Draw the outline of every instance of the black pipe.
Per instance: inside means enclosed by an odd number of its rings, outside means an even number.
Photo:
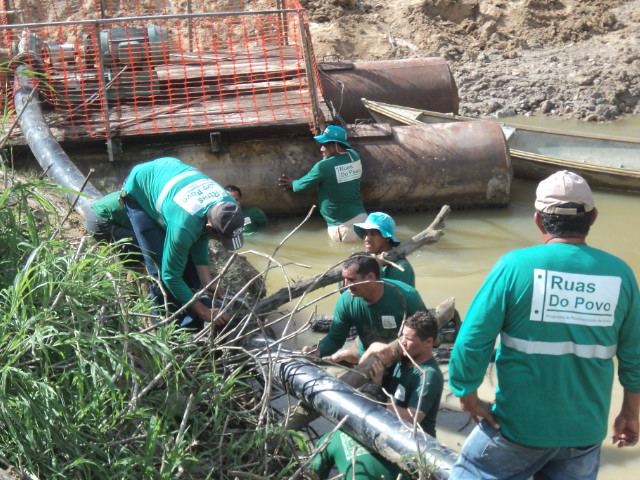
[[[272,340],[256,335],[244,340],[244,346],[255,354],[255,358],[266,368],[271,364],[275,381],[288,392],[292,394],[336,425],[346,416],[348,417],[341,429],[369,448],[408,471],[416,471],[420,464],[418,457],[429,465],[429,471],[434,479],[441,480],[448,479],[457,454],[427,434],[417,431],[416,435],[392,413],[357,392],[353,388],[302,357],[293,355],[292,351],[280,345],[274,346]]]
[[[70,203],[75,205],[76,210],[83,216],[87,230],[91,231],[90,225],[95,225],[95,215],[90,205],[102,195],[73,164],[53,135],[47,124],[41,109],[39,97],[37,91],[32,93],[36,86],[34,79],[26,72],[30,67],[26,65],[19,65],[14,80],[14,100],[16,112],[20,117],[19,122],[25,138],[34,156],[49,178],[60,185],[76,192],[65,194]],[[77,195],[81,191],[89,197]],[[30,100],[29,95],[33,95]]]

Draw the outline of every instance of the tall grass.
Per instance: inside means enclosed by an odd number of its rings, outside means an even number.
[[[211,342],[193,343],[187,335],[168,327],[141,334],[150,306],[138,283],[126,280],[128,268],[119,260],[112,247],[83,241],[73,243],[53,234],[58,228],[58,213],[47,197],[60,188],[42,181],[20,182],[12,180],[0,194],[0,465],[17,467],[27,478],[94,479],[234,478],[239,471],[249,475],[282,479],[296,467],[294,451],[303,446],[300,439],[263,420],[257,413],[258,397],[250,370],[224,370],[222,346],[212,347]],[[278,443],[280,451],[268,451],[266,445]]]

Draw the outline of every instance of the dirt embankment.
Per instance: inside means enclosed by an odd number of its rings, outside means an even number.
[[[640,114],[640,0],[316,0],[301,0],[309,15],[315,51],[319,60],[368,60],[442,56],[447,59],[458,87],[461,100],[460,113],[466,115],[484,115],[543,114],[597,121],[613,119],[626,114]]]
[[[300,0],[308,15],[315,52],[319,60],[371,60],[441,56],[447,59],[458,87],[461,100],[460,113],[467,115],[545,114],[596,121],[613,119],[621,115],[640,114],[640,0]],[[69,4],[56,0],[41,0],[42,8],[33,7],[31,0],[14,0],[18,10],[43,12],[71,19],[94,4],[93,0],[81,0],[75,12],[63,12]],[[215,8],[221,10],[238,8],[242,0],[216,0]],[[184,11],[184,1],[173,2],[176,11]],[[121,3],[123,16],[128,7]]]

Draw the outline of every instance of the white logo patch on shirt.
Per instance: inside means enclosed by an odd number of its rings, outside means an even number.
[[[621,285],[621,277],[575,274],[539,269],[535,269],[534,273],[532,303],[530,317],[530,321],[537,321],[584,325],[589,326],[611,326],[614,322],[614,316],[619,297]]]
[[[346,434],[340,436],[343,449],[345,455],[345,459],[350,462],[354,456],[357,457],[361,455],[366,455],[368,452],[354,440]]]
[[[356,161],[341,165],[335,167],[336,177],[338,183],[343,183],[355,180],[360,179],[362,175],[362,169],[361,160]]]
[[[406,393],[405,387],[401,384],[399,384],[396,389],[394,394],[394,398],[398,401],[400,402],[404,402],[405,401]]]
[[[391,315],[385,315],[381,316],[381,321],[383,328],[388,329],[392,329],[397,327],[397,325],[395,317]]]
[[[193,215],[205,206],[209,205],[216,202],[221,198],[228,194],[221,186],[209,179],[201,179],[187,185],[178,191],[172,200],[189,213]]]

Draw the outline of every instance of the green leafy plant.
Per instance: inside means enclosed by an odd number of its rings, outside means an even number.
[[[126,279],[131,270],[120,260],[114,247],[89,241],[69,241],[52,234],[58,230],[59,212],[47,198],[50,193],[62,193],[60,187],[35,180],[22,183],[14,181],[0,193],[0,416],[0,463],[20,470],[27,478],[156,479],[161,478],[233,478],[235,471],[277,478],[285,477],[295,466],[294,453],[304,443],[296,434],[282,430],[259,415],[261,399],[255,393],[254,373],[248,368],[228,368],[225,359],[227,345],[193,341],[191,337],[168,326],[145,332],[150,305],[140,282]],[[281,446],[278,452],[265,447],[274,443]]]

